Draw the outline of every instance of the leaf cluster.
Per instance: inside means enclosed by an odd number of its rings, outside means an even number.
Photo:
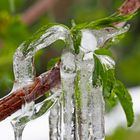
[[[94,54],[95,68],[93,74],[93,86],[95,87],[101,85],[103,86],[103,95],[105,99],[105,100],[109,100],[109,101],[116,98],[116,96],[119,100],[126,115],[127,121],[127,125],[130,126],[133,124],[134,120],[133,104],[132,101],[131,97],[128,91],[122,82],[116,79],[115,72],[115,68],[112,64],[112,68],[111,66],[108,66],[110,62],[103,63],[101,59],[99,58],[104,57],[109,57],[109,59],[113,59],[110,56],[111,52],[109,50],[105,49],[98,49],[100,50],[96,50]]]

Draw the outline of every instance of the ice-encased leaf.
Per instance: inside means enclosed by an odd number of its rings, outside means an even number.
[[[13,64],[15,77],[15,81],[16,81],[14,85],[13,90],[17,90],[17,89],[22,87],[26,85],[27,83],[31,83],[34,79],[35,75],[34,60],[35,53],[41,49],[47,47],[53,43],[58,40],[60,40],[64,41],[69,48],[73,49],[73,45],[70,33],[70,31],[66,28],[62,26],[58,25],[55,25],[48,28],[48,26],[39,31],[36,35],[34,39],[34,37],[30,40],[21,44],[16,51],[14,55],[14,60]]]
[[[61,130],[61,139],[64,140],[73,140],[75,136],[75,104],[74,97],[75,85],[76,69],[75,58],[75,54],[72,53],[70,49],[65,49],[67,50],[64,50],[61,57],[61,61],[60,70],[61,80],[63,95],[61,103],[62,108],[61,111]]]
[[[104,59],[108,56],[100,55],[94,55],[95,64],[95,68],[93,74],[94,75],[93,80],[93,85],[95,86],[99,86],[97,85],[102,84],[103,86],[103,94],[105,99],[108,100],[112,99],[112,96],[114,99],[116,94],[118,98],[126,115],[127,121],[128,126],[131,126],[133,124],[134,120],[133,106],[131,97],[128,91],[122,83],[116,79],[115,74],[114,64],[111,62],[113,62],[112,58]],[[105,60],[107,61],[102,61]]]

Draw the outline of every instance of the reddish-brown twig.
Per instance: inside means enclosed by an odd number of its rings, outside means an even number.
[[[53,87],[59,83],[60,83],[60,73],[59,64],[58,64],[51,70],[45,73],[40,75],[40,76],[36,78],[33,84],[29,85],[12,93],[4,98],[0,100],[0,121],[4,119],[15,112],[19,109],[21,108],[22,104],[24,104],[26,98],[28,100],[33,97],[34,95],[36,99],[43,95],[44,95],[45,92],[49,90]]]

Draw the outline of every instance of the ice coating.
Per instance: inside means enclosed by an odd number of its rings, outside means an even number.
[[[99,47],[103,47],[106,41],[115,37],[128,31],[130,27],[129,23],[128,25],[127,25],[122,28],[108,27],[97,30],[92,30],[92,31],[95,36],[97,40],[97,46]]]
[[[82,36],[81,45],[80,49],[84,52],[93,52],[96,48],[97,50],[97,40],[93,33],[92,34],[92,30],[82,30]]]
[[[23,87],[29,83],[32,83],[34,79],[35,75],[34,62],[33,58],[36,52],[39,51],[39,50],[49,46],[51,44],[58,40],[63,40],[69,48],[73,49],[73,46],[71,42],[72,42],[69,30],[68,30],[62,26],[58,25],[56,25],[46,30],[44,34],[42,35],[41,36],[38,40],[30,42],[30,44],[26,45],[26,42],[20,45],[18,49],[16,51],[14,56],[13,69],[14,67],[15,83],[13,89],[13,90],[17,90],[17,88],[19,88]]]
[[[38,40],[30,42],[27,46],[26,42],[20,45],[16,52],[14,56],[14,65],[15,83],[13,88],[13,92],[14,91],[25,86],[25,85],[33,82],[35,77],[34,60],[34,56],[36,52],[48,46],[54,42],[58,40],[63,40],[69,49],[64,50],[61,57],[60,73],[61,77],[62,87],[62,93],[59,89],[57,90],[52,90],[53,95],[38,105],[34,106],[34,97],[31,102],[27,102],[22,108],[22,114],[11,121],[15,134],[15,140],[21,140],[22,136],[22,132],[27,123],[31,120],[39,117],[48,111],[48,102],[52,107],[50,113],[49,119],[50,127],[50,140],[60,139],[61,140],[104,140],[105,135],[104,132],[104,102],[102,94],[102,86],[93,87],[92,83],[92,79],[94,67],[94,61],[93,54],[95,50],[103,46],[106,41],[114,37],[127,31],[129,27],[128,26],[120,29],[109,27],[98,30],[94,30],[86,29],[81,30],[82,34],[82,37],[80,49],[80,53],[77,55],[73,53],[73,44],[70,31],[64,27],[59,25],[56,25],[46,30],[44,34],[39,37]],[[107,69],[111,69],[114,65],[114,61],[107,56],[97,56],[103,64],[107,66]],[[80,106],[76,106],[75,89],[75,78],[77,74],[79,77],[78,85],[80,93]]]
[[[27,123],[28,122],[30,121],[32,116],[34,113],[34,103],[33,101],[27,104],[25,104],[22,106],[21,115],[20,115],[12,120],[11,123],[14,130],[15,138],[15,140],[22,140],[22,134],[25,127]]]
[[[105,65],[107,70],[109,69],[113,69],[115,65],[115,63],[113,59],[111,57],[107,56],[104,55],[104,56],[101,55],[102,56],[98,55],[100,56],[97,56],[103,65]]]

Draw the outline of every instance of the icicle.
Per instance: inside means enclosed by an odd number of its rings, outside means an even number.
[[[63,54],[62,52],[61,61],[60,71],[61,75],[61,81],[63,94],[62,101],[62,109],[61,113],[62,119],[61,124],[62,122],[61,129],[61,140],[74,140],[75,138],[75,115],[74,117],[75,110],[74,105],[75,107],[74,98],[75,80],[76,72],[75,57],[73,53],[69,50],[64,50]]]
[[[63,40],[69,48],[73,49],[72,41],[71,39],[69,30],[62,26],[56,25],[51,27],[45,31],[43,35],[41,35],[35,42],[34,40],[29,43],[30,42],[25,42],[22,44],[20,46],[16,51],[14,57],[13,67],[14,67],[15,82],[12,92],[24,87],[27,84],[33,83],[35,75],[34,62],[34,56],[36,52],[48,46],[58,40]],[[44,108],[43,107],[46,102],[46,101],[43,102],[41,107],[38,113],[35,114],[34,97],[31,97],[31,99],[26,99],[26,94],[25,96],[25,105],[23,105],[21,115],[12,120],[11,122],[15,132],[15,135],[16,139],[21,139],[22,135],[22,132],[25,126],[28,121],[39,116],[45,112],[42,112]],[[25,119],[25,121],[21,121]],[[22,130],[21,128],[22,125]],[[20,136],[19,134],[20,132]]]
[[[62,91],[60,87],[56,87],[51,90],[52,94],[57,95],[55,94],[59,95],[57,97],[57,99],[55,98],[57,100],[52,108],[51,107],[49,118],[49,128],[50,136],[50,140],[61,140],[60,137],[61,139],[60,135],[61,137],[61,118],[60,114],[61,108],[60,99]]]
[[[32,116],[34,112],[34,103],[33,101],[29,103],[23,105],[22,108],[21,113],[22,111],[21,115],[15,118],[11,121],[11,123],[13,127],[15,136],[15,140],[22,140],[22,133],[26,125],[31,119]]]

